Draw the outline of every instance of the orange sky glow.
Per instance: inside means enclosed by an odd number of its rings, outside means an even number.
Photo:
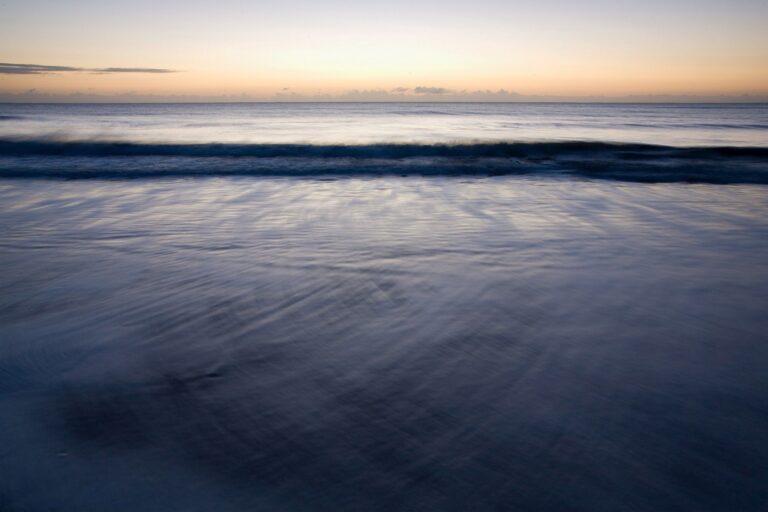
[[[637,95],[768,96],[768,31],[764,31],[768,2],[748,0],[734,2],[698,1],[637,2],[592,0],[577,6],[563,1],[509,2],[494,0],[405,3],[398,0],[385,4],[362,2],[350,6],[339,0],[287,4],[270,1],[255,3],[241,0],[170,2],[155,3],[142,0],[117,6],[109,2],[29,0],[0,3],[0,99],[70,95],[74,97],[207,98],[262,100],[289,99],[500,99],[566,97],[617,97]],[[76,69],[34,68],[29,65]]]

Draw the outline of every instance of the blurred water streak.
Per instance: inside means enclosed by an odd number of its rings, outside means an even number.
[[[520,178],[212,179],[111,182],[0,180],[0,442],[0,510],[237,510],[575,510],[759,510],[768,503],[768,355],[768,197],[765,186],[659,185]]]

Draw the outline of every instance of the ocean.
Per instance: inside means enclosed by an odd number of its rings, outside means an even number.
[[[0,511],[531,511],[752,512],[768,507],[768,104],[315,104],[182,104],[0,105]]]

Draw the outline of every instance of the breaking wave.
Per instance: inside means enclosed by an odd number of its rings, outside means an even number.
[[[388,143],[357,145],[331,144],[175,144],[104,141],[64,141],[45,139],[0,139],[0,177],[103,178],[144,178],[178,176],[329,176],[396,175],[485,176],[541,173],[646,182],[758,183],[768,184],[768,147],[685,147],[581,141],[565,142],[486,142],[443,144]]]

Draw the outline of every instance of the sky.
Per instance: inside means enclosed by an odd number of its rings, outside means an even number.
[[[573,98],[684,98],[691,97],[768,98],[768,0],[521,0],[395,0],[383,1],[307,0],[123,0],[0,0],[0,101],[25,99],[78,100],[353,100],[511,100]]]

